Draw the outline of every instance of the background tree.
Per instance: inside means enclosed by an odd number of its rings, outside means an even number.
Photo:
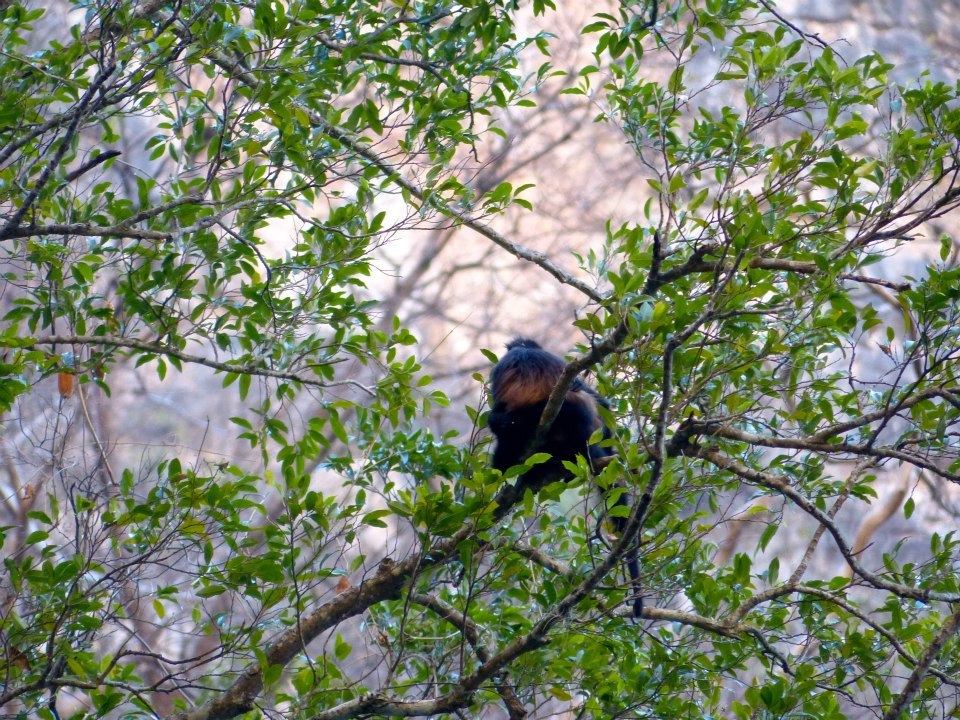
[[[943,717],[957,713],[957,561],[960,271],[951,229],[959,199],[957,86],[931,76],[897,85],[880,55],[849,56],[765,1],[623,3],[584,10],[508,2],[260,2],[105,2],[37,8],[5,2],[0,9],[0,247],[3,278],[0,374],[3,574],[0,578],[0,709],[10,717],[510,717]],[[515,327],[563,349],[574,327],[582,340],[554,397],[586,370],[613,404],[616,460],[595,475],[584,464],[568,467],[574,479],[519,496],[486,461],[481,384],[496,351],[480,354],[477,339]],[[622,560],[638,548],[646,606],[635,621]],[[621,536],[603,530],[621,486],[628,489]],[[550,192],[573,181],[577,199]]]

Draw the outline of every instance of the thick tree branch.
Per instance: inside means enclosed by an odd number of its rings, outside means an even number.
[[[436,614],[458,629],[462,634],[481,662],[487,662],[490,657],[489,651],[482,645],[479,632],[474,622],[468,617],[462,614],[452,606],[433,595],[417,593],[410,596],[410,601],[433,610]],[[494,683],[507,708],[510,720],[522,720],[527,717],[527,712],[511,685],[506,682],[506,672],[495,677]]]
[[[24,238],[48,235],[68,236],[119,237],[144,240],[154,240],[163,241],[171,239],[173,233],[161,231],[132,228],[123,224],[110,226],[98,226],[82,223],[75,223],[67,224],[60,223],[56,224],[22,226],[9,230],[4,234],[4,238]]]

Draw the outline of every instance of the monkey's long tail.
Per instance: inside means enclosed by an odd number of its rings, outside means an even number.
[[[633,597],[633,616],[638,619],[642,618],[644,605],[642,592],[642,588],[640,582],[640,573],[637,547],[633,547],[625,557],[625,561],[630,578]]]
[[[643,600],[642,587],[640,580],[639,553],[639,540],[635,537],[624,557],[624,561],[629,575],[633,605],[633,616],[638,619],[642,617],[644,604]],[[622,537],[625,529],[626,519],[619,517],[613,519],[614,530]],[[623,497],[618,499],[619,504],[623,502]]]

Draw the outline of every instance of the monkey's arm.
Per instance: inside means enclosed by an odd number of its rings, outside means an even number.
[[[488,415],[488,426],[497,439],[493,457],[493,467],[502,471],[520,463],[524,458],[526,447],[536,428],[544,403],[535,404],[510,411],[504,403],[497,403]]]

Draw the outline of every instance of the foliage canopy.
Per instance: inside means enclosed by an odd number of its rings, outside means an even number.
[[[755,0],[620,3],[594,15],[581,33],[589,49],[578,68],[554,67],[550,51],[565,39],[550,0],[385,1],[103,2],[65,7],[66,28],[45,27],[44,10],[0,2],[0,263],[4,278],[0,405],[4,412],[0,704],[6,717],[428,717],[943,717],[958,712],[960,593],[954,497],[960,474],[960,267],[953,238],[936,235],[960,202],[959,88],[930,80],[898,88],[876,54],[848,62]],[[436,225],[457,225],[579,295],[582,342],[565,379],[590,369],[614,407],[616,460],[598,473],[570,465],[575,479],[505,502],[512,479],[488,469],[483,444],[428,427],[427,414],[450,403],[422,366],[425,355],[403,313],[385,315],[379,252]],[[570,256],[548,257],[495,230],[501,218],[538,212],[521,181],[479,186],[466,171],[504,131],[504,113],[536,110],[548,97],[586,102],[631,151],[650,188],[567,270]],[[115,377],[139,377],[145,389],[187,384],[209,398],[210,425],[255,449],[257,457],[213,461],[153,444],[140,462],[104,437],[93,405],[128,426],[149,410],[123,397]],[[856,520],[868,501],[888,516],[928,508],[923,545],[887,542]],[[643,621],[632,620],[621,561],[638,539],[646,604]],[[626,487],[628,533],[607,536],[599,517]],[[482,427],[483,410],[454,408]],[[749,546],[726,542],[746,530]]]

